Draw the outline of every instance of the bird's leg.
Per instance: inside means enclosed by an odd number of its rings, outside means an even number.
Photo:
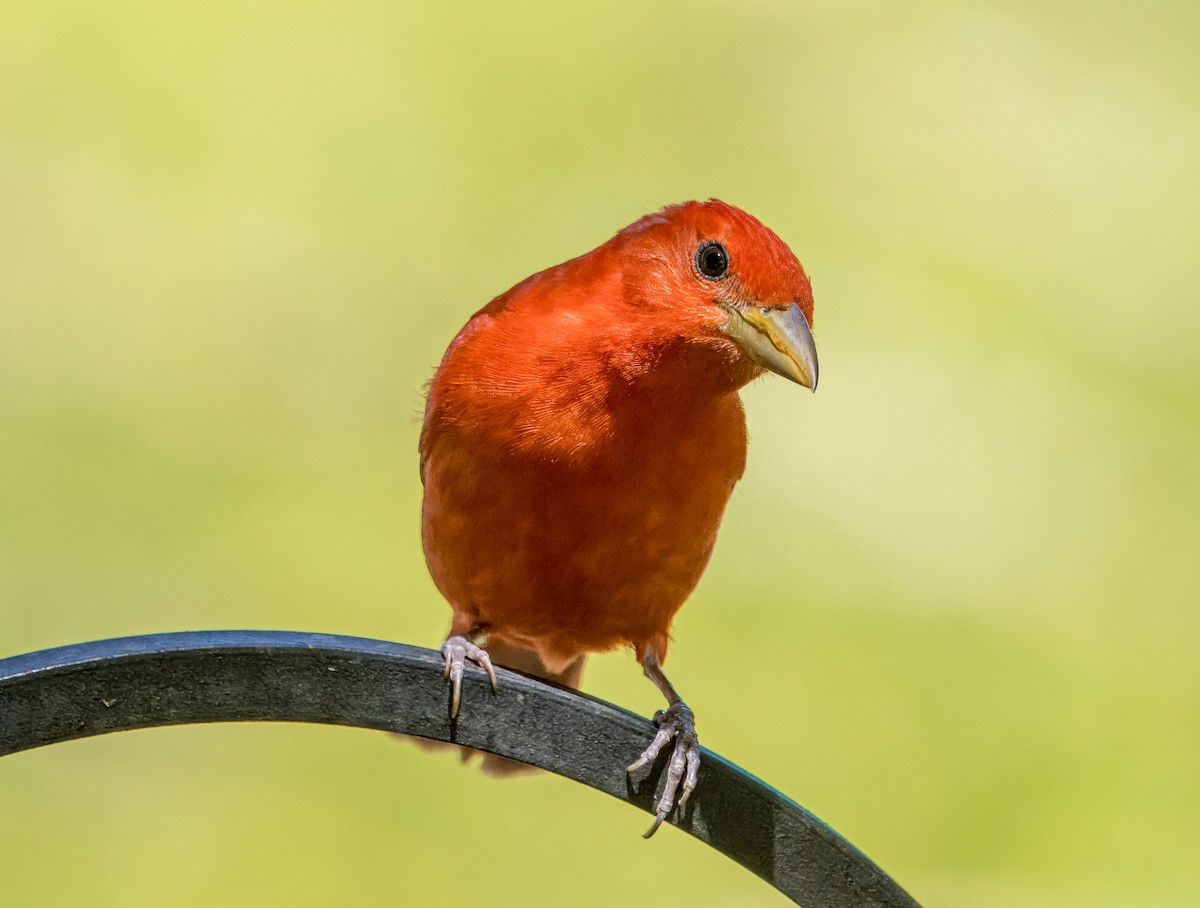
[[[657,712],[655,716],[658,732],[650,744],[637,760],[627,768],[630,773],[654,760],[665,746],[674,739],[674,748],[666,772],[662,791],[655,804],[656,817],[650,829],[644,835],[645,839],[652,836],[676,804],[675,797],[682,781],[682,792],[676,805],[681,811],[696,786],[700,760],[700,751],[693,712],[683,701],[660,667],[658,652],[653,648],[648,648],[641,660],[645,675],[655,684],[668,700],[668,708]]]
[[[456,634],[452,631],[441,648],[441,653],[444,659],[444,678],[448,679],[452,688],[450,715],[452,719],[458,716],[461,694],[461,685],[466,661],[474,662],[486,672],[495,691],[497,683],[495,672],[490,658],[487,652],[471,640],[483,633],[483,628],[476,627],[463,634]]]

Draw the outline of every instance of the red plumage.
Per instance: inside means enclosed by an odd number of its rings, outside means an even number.
[[[513,652],[534,653],[544,670],[577,681],[584,654],[630,645],[655,682],[667,650],[671,620],[697,583],[711,553],[726,502],[746,463],[746,426],[737,390],[768,368],[815,388],[816,361],[809,328],[813,305],[809,280],[793,254],[775,234],[738,208],[712,201],[674,206],[639,220],[594,251],[525,279],[474,315],[451,344],[430,385],[420,447],[424,494],[422,533],[429,570],[454,611],[450,636]]]

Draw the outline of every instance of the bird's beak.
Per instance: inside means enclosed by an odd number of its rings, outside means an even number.
[[[807,320],[799,305],[794,302],[785,308],[765,308],[756,306],[718,302],[731,315],[721,330],[739,344],[754,362],[815,392],[818,379],[818,362],[814,339]]]

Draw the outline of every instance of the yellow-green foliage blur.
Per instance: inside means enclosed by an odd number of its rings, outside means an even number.
[[[450,615],[426,575],[419,543],[416,447],[423,383],[466,316],[525,275],[594,247],[630,221],[669,202],[714,196],[748,209],[786,238],[813,276],[823,378],[815,397],[777,378],[747,389],[751,455],[707,576],[676,623],[670,675],[696,709],[703,742],[786,792],[840,830],[929,906],[1195,906],[1200,805],[1200,316],[1196,264],[1200,241],[1200,8],[1194,4],[626,2],[575,4],[15,2],[0,11],[0,656],[127,633],[240,627],[317,630],[437,645]],[[0,905],[22,906],[433,904],[735,906],[783,903],[764,883],[674,829],[643,842],[644,815],[548,774],[501,783],[378,733],[333,728],[246,725],[143,731],[51,747],[0,760]],[[647,715],[660,704],[629,654],[593,659],[584,688]]]

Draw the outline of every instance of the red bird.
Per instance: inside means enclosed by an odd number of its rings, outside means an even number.
[[[631,646],[646,675],[666,697],[669,706],[655,717],[660,731],[630,770],[648,763],[673,739],[674,747],[650,836],[677,803],[682,809],[696,783],[700,754],[693,713],[663,673],[672,619],[694,588],[709,559],[727,501],[745,466],[747,435],[739,389],[768,369],[815,391],[818,372],[810,282],[798,260],[777,235],[740,209],[714,200],[674,205],[634,222],[595,250],[522,281],[474,315],[451,343],[430,385],[420,446],[423,499],[422,536],[429,571],[454,613],[442,653],[452,690],[451,715],[457,715],[465,662],[477,663],[496,682],[491,660],[577,687],[586,654]]]

